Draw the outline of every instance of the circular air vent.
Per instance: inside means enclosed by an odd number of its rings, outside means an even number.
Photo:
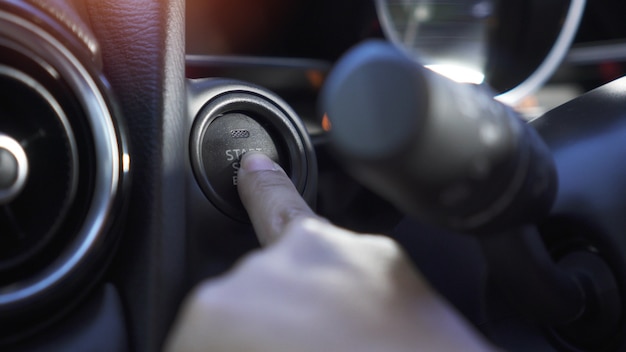
[[[0,65],[0,91],[7,92],[7,97],[1,98],[0,112],[3,118],[0,124],[0,147],[4,152],[6,162],[0,164],[0,173],[7,174],[7,197],[0,199],[0,234],[0,273],[22,267],[26,263],[35,259],[36,254],[46,246],[60,228],[74,199],[77,189],[78,165],[78,150],[71,125],[64,111],[52,94],[32,77],[11,67]],[[6,276],[0,282],[11,281]],[[10,182],[11,173],[15,174],[14,180]],[[5,54],[0,47],[0,55]]]
[[[98,277],[116,241],[116,233],[112,229],[120,211],[129,161],[117,115],[106,84],[90,59],[77,55],[60,40],[40,27],[29,20],[23,5],[17,3],[0,8],[0,327],[0,339],[32,326],[34,313],[39,319],[69,306]],[[10,6],[21,6],[18,11],[5,9]]]

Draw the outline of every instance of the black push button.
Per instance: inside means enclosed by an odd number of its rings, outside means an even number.
[[[246,219],[247,215],[240,201],[237,191],[237,175],[241,156],[248,151],[258,151],[264,153],[287,170],[287,163],[282,161],[287,159],[273,138],[270,132],[256,120],[242,113],[229,113],[215,118],[207,127],[201,139],[201,158],[202,169],[208,183],[204,188],[207,195],[218,208],[237,219]]]
[[[315,207],[317,175],[317,165],[313,146],[303,122],[287,103],[273,93],[263,88],[239,81],[219,79],[194,80],[189,87],[190,105],[189,115],[193,122],[191,126],[189,143],[191,164],[197,184],[214,207],[229,217],[241,222],[249,222],[249,218],[239,198],[237,190],[238,177],[241,155],[252,150],[262,152],[282,166],[298,191],[311,206]]]

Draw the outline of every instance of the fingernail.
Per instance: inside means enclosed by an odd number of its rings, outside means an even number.
[[[265,154],[256,152],[248,152],[243,155],[241,161],[241,168],[247,171],[263,171],[268,170],[275,171],[280,169],[280,166],[267,156]]]

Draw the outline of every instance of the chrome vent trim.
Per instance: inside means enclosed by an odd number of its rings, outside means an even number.
[[[50,258],[48,265],[37,273],[8,284],[0,285],[0,321],[19,316],[22,310],[28,310],[47,305],[49,300],[66,294],[68,287],[78,286],[75,281],[77,277],[83,280],[93,280],[91,271],[100,272],[101,257],[107,257],[102,252],[110,248],[115,239],[110,232],[113,220],[118,215],[125,181],[129,173],[130,157],[127,151],[122,129],[108,93],[109,88],[106,82],[99,74],[96,67],[91,67],[89,63],[84,63],[57,39],[36,25],[8,11],[0,10],[0,37],[2,41],[16,43],[36,54],[35,61],[59,81],[63,81],[76,97],[86,119],[86,124],[91,132],[93,152],[96,158],[88,206],[83,219],[76,232],[55,258]],[[82,286],[88,287],[91,283],[87,281]]]

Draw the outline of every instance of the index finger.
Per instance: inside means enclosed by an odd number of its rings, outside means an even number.
[[[287,175],[281,167],[264,154],[256,152],[248,152],[242,156],[238,177],[238,191],[242,202],[248,213],[259,240],[263,245],[275,242],[284,235],[286,226],[296,218],[317,217],[298,192]]]

